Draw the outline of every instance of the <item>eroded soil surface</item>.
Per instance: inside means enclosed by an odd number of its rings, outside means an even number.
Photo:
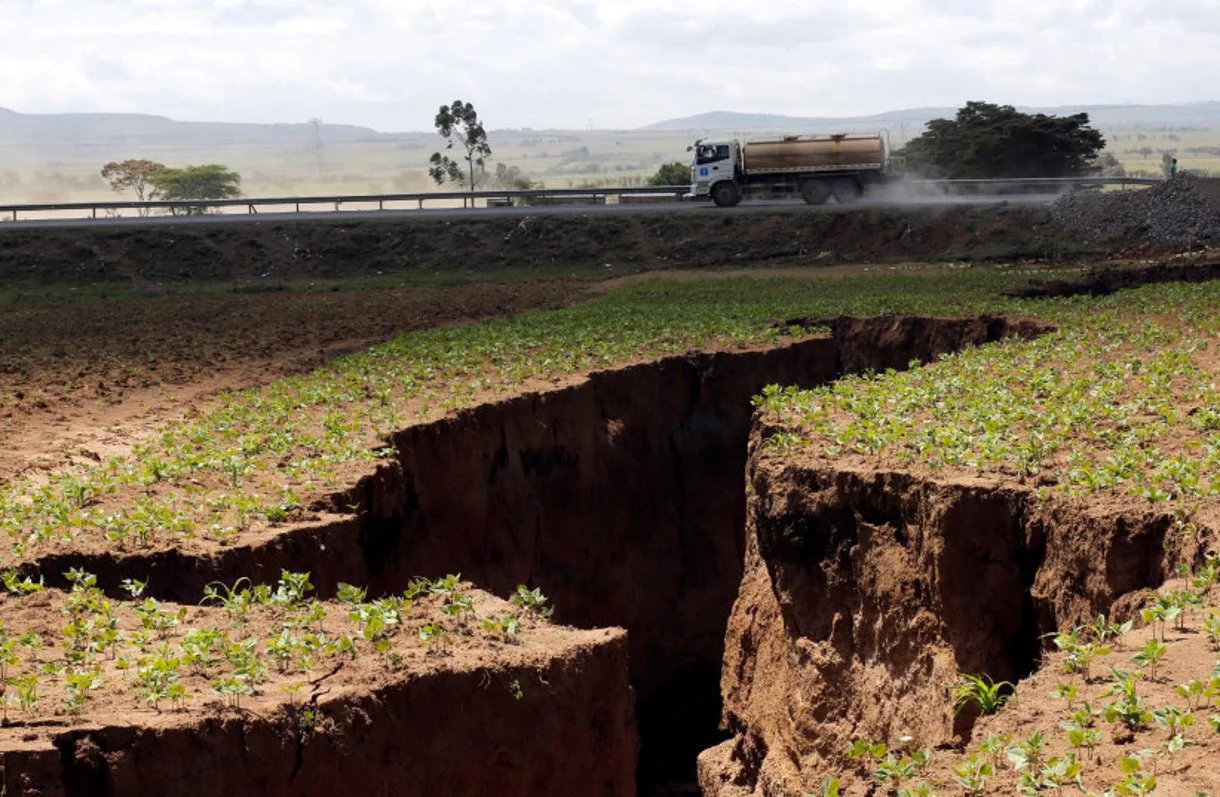
[[[284,375],[305,372],[340,354],[358,350],[405,332],[561,306],[585,298],[588,288],[581,281],[556,279],[524,282],[325,292],[216,293],[57,301],[27,300],[4,305],[0,314],[0,437],[0,483],[31,469],[46,470],[126,452],[134,440],[220,392],[264,384]]]

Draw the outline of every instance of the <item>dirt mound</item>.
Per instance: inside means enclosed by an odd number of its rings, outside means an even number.
[[[1199,247],[1213,245],[1220,241],[1220,179],[1181,175],[1144,190],[1104,193],[1089,191],[1071,193],[1059,199],[1051,208],[1056,223],[1062,227],[1082,233],[1092,240],[1122,237],[1139,237],[1174,246]]]
[[[783,263],[795,265],[951,259],[1047,258],[1108,252],[1123,241],[1081,248],[1077,234],[1056,227],[1047,208],[1001,204],[977,207],[860,208],[847,212],[819,213],[748,209],[732,212],[604,214],[480,218],[476,215],[459,221],[432,219],[343,220],[138,227],[96,227],[65,229],[0,229],[0,279],[10,285],[111,283],[152,287],[188,282],[224,282],[263,288],[308,280],[412,274],[464,279],[498,273],[507,268],[544,275],[579,273],[623,274],[666,268],[701,268]]]
[[[764,429],[756,428],[752,440],[745,576],[729,623],[722,680],[726,724],[735,737],[700,756],[700,784],[709,797],[799,794],[810,791],[827,771],[850,768],[844,754],[852,740],[912,737],[915,748],[954,746],[971,725],[970,715],[955,716],[946,689],[962,672],[1015,681],[1029,674],[1040,660],[1042,635],[1124,608],[1124,598],[1165,581],[1179,559],[1195,563],[1201,549],[1198,542],[1175,550],[1170,513],[1110,511],[1079,503],[1042,501],[1032,489],[1005,487],[980,479],[950,482],[773,455],[762,443]]]

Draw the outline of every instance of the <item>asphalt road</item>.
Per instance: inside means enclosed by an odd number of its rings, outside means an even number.
[[[7,229],[146,226],[196,224],[279,223],[309,221],[386,220],[423,219],[452,220],[470,218],[532,216],[714,213],[719,214],[736,214],[756,212],[811,213],[840,213],[863,208],[884,208],[1011,204],[1045,204],[1053,201],[1056,195],[1009,195],[993,196],[917,197],[903,200],[881,199],[865,199],[850,205],[828,204],[811,207],[800,200],[748,200],[733,208],[717,208],[709,202],[671,202],[594,205],[590,204],[551,205],[515,208],[466,208],[391,210],[368,210],[241,214],[236,213],[181,216],[34,219],[30,220],[0,220],[0,231]]]

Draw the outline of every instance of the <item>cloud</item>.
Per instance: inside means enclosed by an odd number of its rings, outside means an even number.
[[[665,118],[718,109],[839,117],[929,105],[957,106],[969,99],[1041,106],[1077,103],[1193,101],[1217,98],[1213,77],[1220,67],[1220,18],[1214,0],[1052,0],[1019,4],[1004,0],[778,0],[752,5],[726,0],[669,0],[663,6],[643,0],[471,0],[464,4],[433,0],[46,0],[0,1],[0,105],[25,112],[138,111],[186,119],[300,122],[312,117],[391,130],[428,130],[437,106],[459,97],[474,102],[490,127],[506,127],[632,127]]]

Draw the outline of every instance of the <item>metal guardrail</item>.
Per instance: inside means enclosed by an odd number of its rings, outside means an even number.
[[[512,204],[517,200],[546,202],[573,199],[604,200],[611,196],[649,196],[681,198],[688,193],[690,186],[678,186],[653,186],[626,188],[588,188],[392,194],[251,198],[197,201],[113,201],[0,205],[0,215],[17,222],[20,213],[86,211],[88,217],[98,218],[98,211],[134,210],[138,212],[156,210],[184,211],[188,213],[220,208],[244,207],[249,214],[257,214],[259,207],[292,207],[299,214],[303,206],[333,205],[334,211],[340,211],[343,204],[377,204],[378,210],[385,210],[386,203],[415,203],[422,210],[425,202],[462,200],[464,207],[479,200],[489,203],[497,200]],[[1069,178],[1012,178],[990,179],[924,180],[904,181],[905,185],[917,190],[923,188],[938,191],[960,187],[1025,188],[1058,186],[1067,188],[1108,185],[1153,185],[1163,181],[1153,178],[1101,177],[1073,177]]]
[[[429,201],[462,201],[465,208],[467,202],[503,200],[511,203],[515,199],[542,201],[552,200],[561,201],[565,198],[599,200],[611,196],[647,195],[679,199],[690,190],[689,185],[677,186],[656,186],[625,188],[597,188],[481,191],[392,194],[252,198],[195,201],[189,200],[115,201],[0,205],[0,214],[9,215],[16,222],[19,213],[59,211],[88,211],[91,218],[98,218],[98,211],[117,210],[163,210],[193,212],[217,208],[244,207],[251,214],[256,214],[259,207],[290,206],[299,214],[302,206],[332,205],[337,212],[343,204],[378,204],[378,210],[385,210],[386,203],[417,203],[420,210]]]

